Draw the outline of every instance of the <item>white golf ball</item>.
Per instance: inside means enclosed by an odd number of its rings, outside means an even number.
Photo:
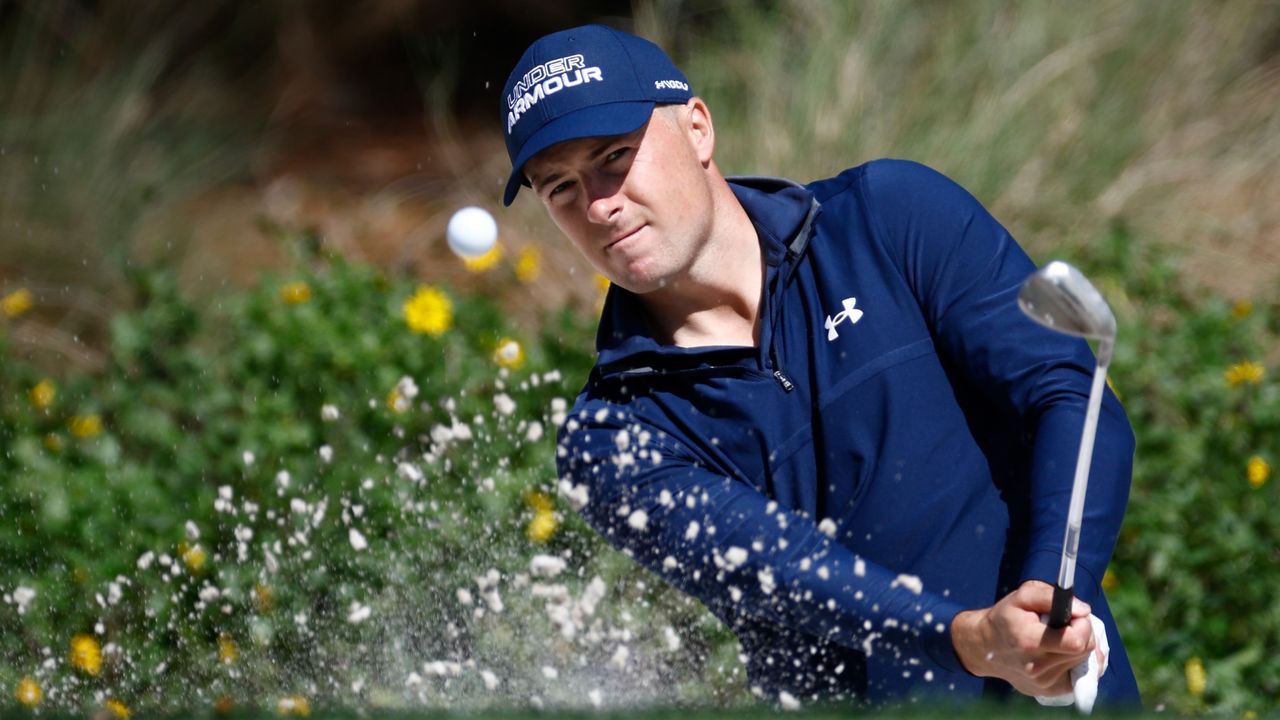
[[[465,258],[473,258],[483,255],[492,249],[497,239],[498,231],[496,222],[491,214],[481,207],[469,206],[456,211],[448,222],[446,234],[448,244],[452,251]]]

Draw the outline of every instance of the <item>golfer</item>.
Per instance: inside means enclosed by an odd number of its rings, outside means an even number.
[[[770,177],[724,178],[714,160],[716,138],[711,111],[664,52],[648,41],[598,24],[554,33],[534,42],[514,68],[503,92],[501,116],[512,166],[503,204],[529,186],[570,241],[612,284],[600,319],[597,363],[558,436],[560,481],[588,498],[580,512],[606,540],[706,606],[740,638],[753,692],[767,699],[845,699],[872,704],[918,697],[1020,693],[1051,697],[1072,693],[1069,671],[1100,650],[1089,615],[1102,619],[1110,650],[1097,701],[1110,705],[1139,703],[1137,686],[1100,585],[1127,504],[1134,440],[1122,408],[1110,392],[1103,403],[1081,541],[1072,622],[1060,631],[1046,626],[1093,362],[1087,343],[1042,328],[1018,311],[1016,291],[1035,266],[1007,232],[967,191],[921,164],[881,159],[805,185]]]

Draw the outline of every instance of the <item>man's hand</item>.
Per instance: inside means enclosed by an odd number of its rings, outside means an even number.
[[[1078,599],[1073,600],[1072,617],[1068,627],[1053,630],[1040,618],[1051,610],[1053,587],[1041,581],[1029,580],[991,607],[958,613],[952,623],[952,637],[957,656],[968,672],[981,677],[996,677],[1006,680],[1018,691],[1028,695],[1051,696],[1072,692],[1069,670],[1086,659],[1095,646],[1088,605]]]

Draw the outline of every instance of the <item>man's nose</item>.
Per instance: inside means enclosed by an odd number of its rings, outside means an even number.
[[[620,179],[596,176],[583,180],[589,203],[588,214],[591,221],[596,223],[605,224],[611,223],[622,209],[623,199],[621,192],[622,183]]]

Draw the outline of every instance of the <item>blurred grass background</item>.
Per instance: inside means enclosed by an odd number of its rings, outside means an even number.
[[[1280,701],[1280,520],[1274,515],[1280,423],[1278,292],[1280,247],[1280,2],[679,2],[591,3],[293,2],[188,4],[0,1],[0,605],[0,708],[59,710],[360,707],[404,708],[591,707],[595,689],[609,706],[678,702],[736,708],[749,702],[732,638],[696,605],[671,593],[604,547],[579,523],[555,484],[551,443],[559,401],[571,401],[589,366],[599,282],[528,197],[499,213],[503,254],[467,267],[446,252],[442,227],[460,204],[495,206],[508,165],[493,112],[508,68],[536,35],[599,19],[648,35],[670,50],[714,112],[723,170],[816,179],[877,156],[912,158],[944,171],[979,197],[1039,261],[1064,256],[1088,272],[1114,306],[1122,329],[1112,376],[1140,437],[1133,498],[1107,584],[1149,706],[1187,712],[1267,713]],[[535,553],[559,555],[571,569],[554,583],[529,575]],[[607,590],[597,615],[583,613],[595,577]],[[555,616],[578,612],[579,632],[568,638]],[[503,680],[493,691],[480,673],[487,668]],[[483,599],[499,588],[504,612]]]

